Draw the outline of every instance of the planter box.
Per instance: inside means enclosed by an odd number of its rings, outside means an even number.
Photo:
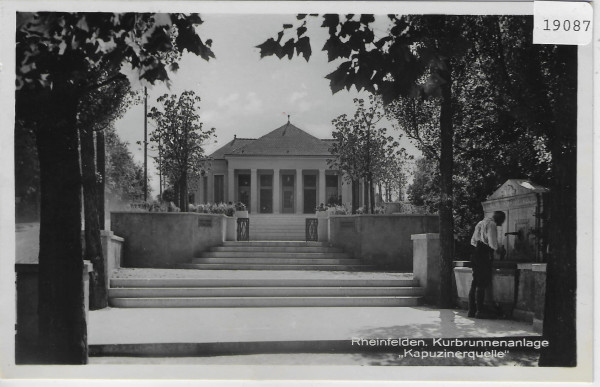
[[[249,212],[246,210],[242,211],[236,211],[235,213],[235,217],[240,218],[248,218],[249,216]]]

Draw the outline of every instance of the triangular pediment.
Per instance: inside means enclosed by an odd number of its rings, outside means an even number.
[[[548,189],[544,187],[525,179],[509,179],[503,184],[491,195],[486,199],[489,200],[498,199],[515,196],[528,194],[535,193],[541,193],[548,192]]]

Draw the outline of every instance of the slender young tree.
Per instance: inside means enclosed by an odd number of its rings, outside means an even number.
[[[390,136],[386,136],[386,128],[376,126],[384,116],[381,100],[370,94],[368,104],[362,99],[355,99],[356,110],[352,119],[348,119],[347,115],[341,115],[332,121],[335,129],[332,134],[335,141],[329,151],[337,157],[327,161],[332,168],[342,170],[349,181],[356,181],[360,179],[364,179],[367,195],[367,213],[373,213],[375,205],[375,185],[383,179],[390,159],[398,158],[403,150],[399,148],[399,144]]]
[[[156,122],[156,129],[151,135],[151,141],[155,144],[155,148],[161,156],[161,162],[158,166],[161,170],[162,174],[169,177],[174,184],[178,194],[178,207],[184,212],[188,211],[189,185],[190,178],[197,178],[203,170],[207,167],[204,147],[207,141],[214,138],[215,128],[203,131],[203,125],[200,121],[199,108],[200,98],[192,91],[185,91],[179,96],[166,94],[158,98],[157,102],[162,105],[162,111],[153,106],[148,116]]]

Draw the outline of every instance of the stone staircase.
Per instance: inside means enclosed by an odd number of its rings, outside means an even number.
[[[419,304],[423,291],[411,277],[394,278],[384,273],[368,272],[370,267],[351,257],[340,249],[329,247],[322,242],[262,241],[227,242],[206,252],[188,264],[180,265],[179,269],[194,269],[195,274],[208,273],[202,278],[146,278],[114,278],[110,280],[109,298],[110,306],[119,307],[156,308],[179,307],[311,307],[386,306],[413,306]],[[163,269],[167,275],[170,269]]]
[[[306,237],[305,230],[306,217],[315,217],[314,213],[305,216],[301,215],[268,215],[254,214],[250,216],[250,240],[257,241],[305,241]]]
[[[323,242],[266,241],[252,241],[248,242],[225,242],[223,246],[215,247],[195,258],[188,264],[179,265],[178,268],[209,270],[316,270],[341,271],[370,270],[370,266],[361,264],[360,260],[352,258],[341,249],[329,247]]]

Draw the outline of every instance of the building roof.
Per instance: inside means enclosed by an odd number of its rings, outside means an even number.
[[[257,139],[235,139],[215,152],[210,156],[214,159],[223,159],[225,155],[240,156],[332,156],[328,149],[331,145],[331,140],[321,140],[309,134],[288,122],[284,125],[276,129]]]
[[[491,200],[515,196],[528,194],[533,193],[545,193],[550,191],[541,185],[537,184],[525,179],[508,179],[505,183],[500,186],[494,193],[487,198],[487,200]]]
[[[246,145],[257,139],[240,138],[234,137],[235,138],[211,154],[210,157],[214,159],[224,159],[224,155],[231,153],[237,149]]]

